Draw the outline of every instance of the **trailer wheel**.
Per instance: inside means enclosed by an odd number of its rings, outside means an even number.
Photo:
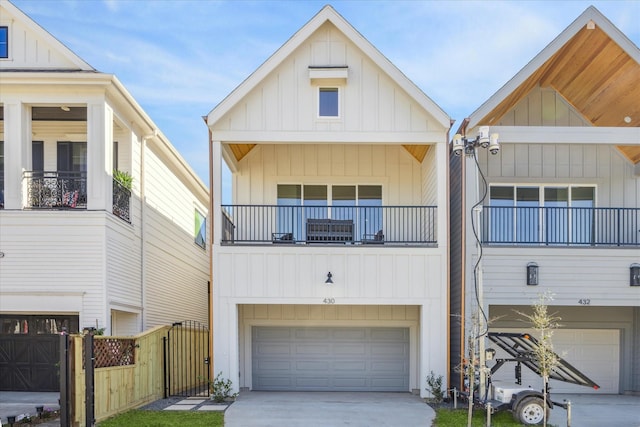
[[[517,418],[523,425],[539,425],[543,423],[544,417],[545,406],[542,398],[531,396],[523,399],[518,405],[516,411]],[[549,417],[549,409],[548,406],[546,409],[547,421]]]

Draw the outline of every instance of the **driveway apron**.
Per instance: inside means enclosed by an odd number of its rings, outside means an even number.
[[[434,410],[418,396],[407,393],[366,393],[344,392],[266,392],[253,391],[240,393],[236,401],[225,411],[225,427],[301,427],[331,427],[335,426],[368,427],[372,426],[381,427],[430,427],[435,416]]]

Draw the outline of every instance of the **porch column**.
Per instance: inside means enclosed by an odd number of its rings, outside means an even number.
[[[212,373],[214,377],[221,372],[221,378],[232,380],[233,393],[239,392],[239,386],[240,382],[239,375],[239,351],[238,306],[230,298],[216,298],[214,307],[213,338],[214,342],[213,367]]]
[[[211,246],[219,245],[222,238],[222,217],[221,213],[222,195],[222,150],[221,141],[212,140],[211,145],[211,155],[212,159],[211,170],[212,178],[210,194],[211,204],[209,215],[211,219],[211,226],[213,230]]]
[[[104,101],[87,104],[87,210],[103,210],[111,212],[112,208],[112,198],[113,132],[113,109]]]
[[[26,180],[23,180],[23,172],[31,169],[31,139],[32,135],[31,108],[18,100],[5,100],[3,104],[4,110],[4,209],[23,209],[23,199],[26,199]]]

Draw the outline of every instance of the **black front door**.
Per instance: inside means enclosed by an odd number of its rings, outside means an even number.
[[[78,331],[78,316],[42,315],[5,315],[0,315],[0,391],[59,391],[59,381],[58,374],[60,333],[63,327],[73,333]]]

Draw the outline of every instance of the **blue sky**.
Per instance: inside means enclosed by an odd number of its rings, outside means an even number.
[[[640,47],[640,0],[604,1],[321,1],[99,0],[13,0],[14,4],[97,70],[117,76],[206,184],[208,180],[207,129],[202,118],[324,6],[329,3],[451,117],[459,124],[522,68],[590,5],[594,5],[636,45]]]

